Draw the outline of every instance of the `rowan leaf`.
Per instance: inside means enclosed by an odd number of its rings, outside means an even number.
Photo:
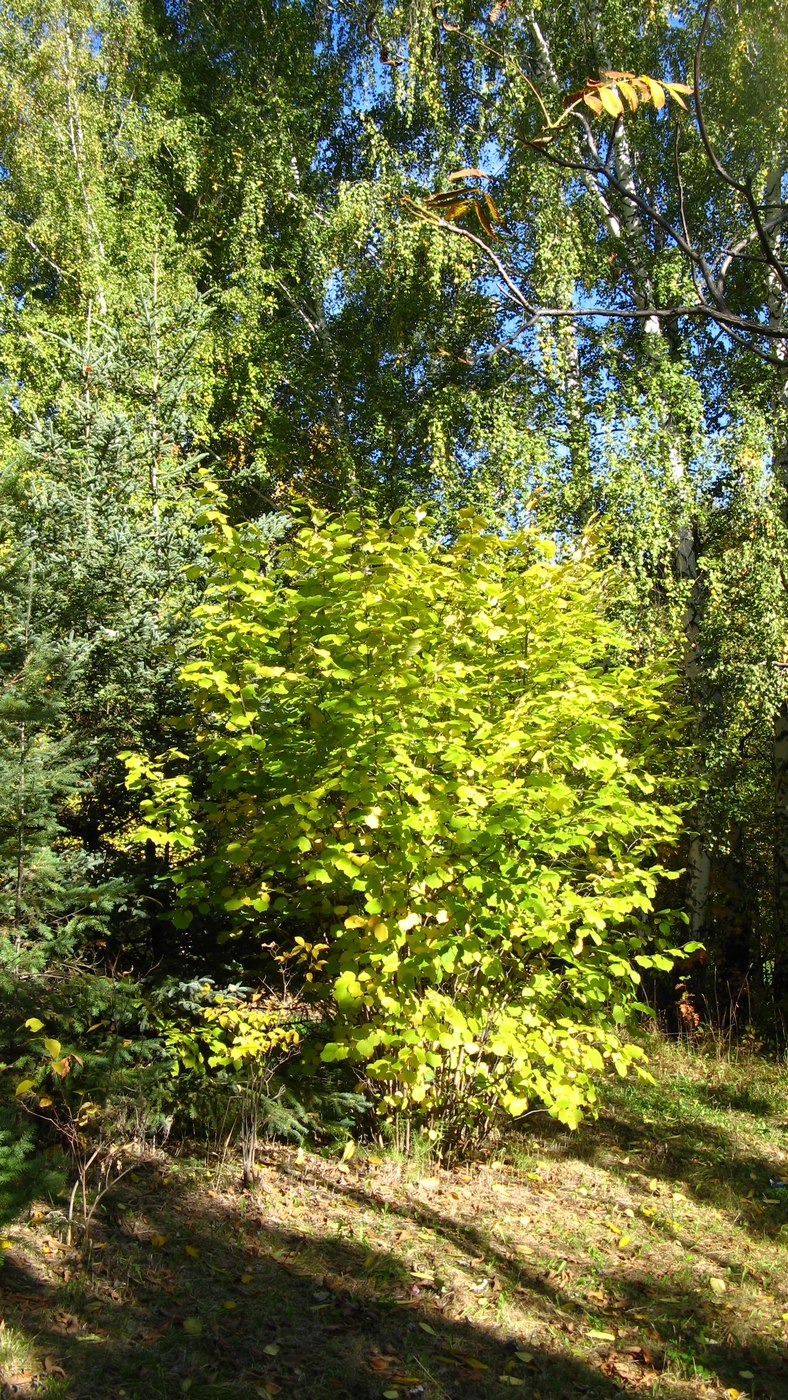
[[[600,102],[605,111],[614,118],[623,115],[624,107],[616,87],[601,86],[598,91]]]
[[[679,105],[683,110],[688,111],[688,105],[680,94],[683,92],[691,92],[694,90],[686,85],[665,82],[664,86],[666,90],[670,95]]]
[[[617,86],[619,91],[626,99],[632,112],[636,111],[639,104],[639,98],[637,90],[633,83],[623,77],[618,80]]]
[[[490,217],[487,211],[482,205],[480,201],[476,200],[473,205],[477,218],[482,229],[489,239],[494,240],[497,236]]]
[[[665,91],[661,84],[647,75],[644,75],[644,80],[648,86],[650,95],[656,109],[660,110],[664,108],[666,99],[665,95]]]
[[[466,167],[452,172],[446,177],[451,181],[462,179],[483,179],[488,180],[492,178],[491,175],[478,167]]]

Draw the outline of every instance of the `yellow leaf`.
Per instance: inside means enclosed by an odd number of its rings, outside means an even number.
[[[186,1245],[184,1248],[186,1253],[193,1258],[198,1258],[200,1254],[200,1251],[198,1247],[191,1245]]]
[[[644,74],[644,80],[648,86],[651,98],[657,110],[662,109],[665,105],[666,98],[664,88],[655,80]]]
[[[418,925],[420,921],[417,914],[410,912],[397,921],[399,927],[403,932],[407,932],[412,928]]]
[[[384,922],[380,921],[374,924],[372,931],[375,937],[378,942],[384,942],[387,940],[389,932],[387,924]]]
[[[31,1017],[26,1020],[24,1024],[27,1029],[29,1029],[35,1033],[43,1029],[44,1023],[36,1017]]]
[[[516,1351],[515,1355],[522,1363],[527,1364],[531,1363],[533,1360],[533,1354],[525,1351]]]
[[[602,103],[597,95],[593,93],[587,93],[583,95],[583,101],[590,109],[597,116],[601,115],[604,109]]]
[[[420,1320],[419,1326],[422,1330],[432,1336],[436,1336],[437,1335],[432,1327],[426,1322]]]
[[[24,1079],[16,1086],[15,1095],[18,1097],[34,1088],[34,1080],[30,1079]]]
[[[156,1248],[159,1248],[165,1245],[167,1241],[167,1236],[159,1233],[153,1233],[150,1238],[150,1245]]]
[[[248,1274],[243,1274],[240,1278],[240,1283],[246,1285],[247,1285],[253,1281],[253,1275],[246,1273]]]
[[[616,88],[603,86],[599,90],[599,98],[604,109],[613,117],[617,117],[623,115],[623,104]]]
[[[50,1038],[44,1038],[43,1043],[44,1047],[52,1060],[56,1060],[60,1058],[61,1044],[58,1040]]]
[[[279,1354],[280,1348],[279,1344],[275,1343],[271,1343],[266,1345],[263,1349],[266,1354],[273,1357],[277,1356]]]
[[[617,86],[619,91],[626,99],[632,112],[636,111],[639,104],[639,98],[637,90],[632,83],[623,78],[618,80]]]
[[[483,231],[489,239],[493,240],[497,237],[490,217],[479,201],[474,201],[473,205],[475,213]]]
[[[693,92],[693,89],[685,85],[670,83],[666,82],[664,85],[667,91],[674,100],[686,111],[688,107],[682,96],[680,95],[681,91]]]
[[[491,218],[502,228],[504,228],[503,222],[495,204],[491,197],[486,191],[482,191],[482,195],[490,213]]]
[[[2,1239],[4,1240],[0,1240],[0,1249],[5,1250],[13,1249],[13,1245],[11,1241],[6,1239]]]
[[[237,1303],[233,1300],[225,1300],[223,1306],[225,1310],[233,1310],[237,1308]]]
[[[356,1152],[356,1144],[352,1139],[348,1139],[341,1158],[342,1162],[347,1162],[352,1159]]]
[[[709,1284],[713,1292],[719,1295],[726,1293],[727,1285],[724,1279],[716,1277],[711,1277],[709,1280]]]
[[[617,1246],[619,1249],[623,1249],[631,1243],[631,1236],[626,1234],[622,1234],[617,1242]]]

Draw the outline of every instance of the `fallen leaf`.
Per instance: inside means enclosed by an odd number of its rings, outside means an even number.
[[[607,1332],[593,1330],[589,1330],[586,1334],[587,1337],[597,1340],[611,1341],[615,1341],[615,1334]]]
[[[149,1241],[150,1245],[156,1248],[159,1248],[165,1245],[167,1241],[167,1236],[159,1233],[155,1233],[150,1236]]]
[[[200,1251],[198,1247],[191,1245],[186,1245],[184,1248],[186,1253],[193,1258],[198,1258],[200,1254]],[[163,1237],[161,1237],[163,1242]]]
[[[223,1308],[228,1311],[236,1309],[237,1305],[236,1301],[232,1300],[224,1300]]]
[[[373,1354],[368,1357],[368,1365],[373,1371],[380,1372],[386,1372],[390,1370],[393,1363],[394,1358],[377,1354]]]
[[[727,1285],[724,1279],[716,1277],[711,1277],[709,1280],[709,1284],[713,1292],[719,1295],[726,1293]]]
[[[435,1336],[437,1335],[432,1327],[426,1322],[420,1320],[419,1326],[422,1330],[430,1335]]]
[[[280,1349],[279,1343],[271,1343],[266,1345],[263,1349],[266,1354],[272,1357],[278,1356]]]
[[[530,1364],[533,1360],[533,1354],[526,1351],[515,1351],[515,1357],[525,1364]]]
[[[203,1329],[203,1325],[201,1319],[196,1317],[189,1317],[183,1320],[183,1329],[189,1336],[201,1336]]]

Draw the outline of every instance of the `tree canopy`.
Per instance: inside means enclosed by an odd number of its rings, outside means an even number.
[[[787,394],[788,18],[780,1],[500,0],[489,9],[428,3],[166,3],[42,3],[6,8],[0,39],[0,512],[2,983],[28,1017],[10,1016],[2,1058],[55,1117],[86,1069],[85,1028],[106,1025],[164,1113],[168,1072],[243,1076],[268,1053],[295,1056],[305,1075],[339,1074],[343,1093],[363,1082],[389,1114],[412,1113],[456,1146],[480,1133],[499,1107],[516,1114],[536,1099],[573,1124],[607,1064],[627,1069],[637,1018],[691,996],[699,1014],[752,1022],[771,1045],[785,1045],[788,1004]]]

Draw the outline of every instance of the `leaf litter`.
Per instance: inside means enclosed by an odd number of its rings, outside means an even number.
[[[755,1142],[752,1115],[706,1108],[709,1074],[699,1075],[693,1097],[685,1085],[680,1110],[665,1089],[615,1087],[598,1122],[573,1135],[556,1127],[511,1137],[493,1156],[451,1172],[430,1163],[425,1169],[356,1146],[344,1161],[273,1145],[261,1151],[258,1187],[246,1191],[229,1160],[206,1184],[204,1161],[172,1160],[164,1171],[144,1162],[107,1205],[87,1252],[67,1248],[63,1212],[38,1202],[27,1221],[6,1231],[0,1276],[6,1322],[19,1344],[2,1377],[5,1395],[43,1395],[56,1381],[58,1400],[107,1400],[123,1393],[132,1400],[184,1394],[195,1400],[278,1394],[305,1400],[377,1400],[387,1393],[441,1400],[523,1393],[542,1399],[660,1395],[666,1400],[745,1395],[762,1400],[788,1400],[785,1348],[788,1335],[788,1211],[785,1199],[764,1200],[763,1183],[786,1176],[788,1136],[775,1115],[759,1122]]]

